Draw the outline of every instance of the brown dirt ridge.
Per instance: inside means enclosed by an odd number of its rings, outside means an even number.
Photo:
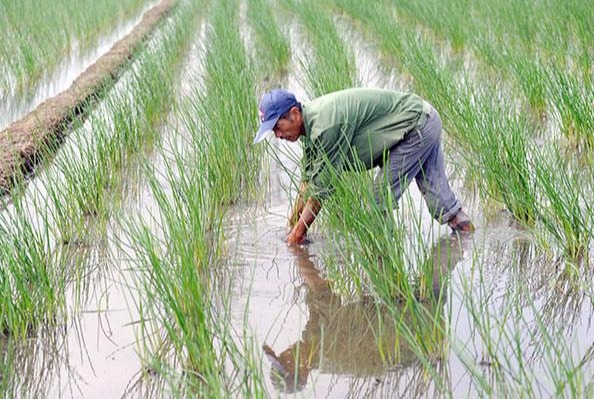
[[[26,175],[32,172],[43,151],[49,144],[60,140],[66,133],[69,123],[87,112],[85,105],[97,96],[100,91],[115,80],[126,67],[136,51],[165,16],[172,10],[178,0],[163,0],[145,13],[140,22],[129,34],[119,41],[78,77],[67,90],[43,102],[34,110],[21,119],[13,123],[0,133],[0,194],[4,194]]]

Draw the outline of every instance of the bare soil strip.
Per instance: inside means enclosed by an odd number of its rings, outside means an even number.
[[[0,133],[0,194],[5,193],[26,174],[31,172],[43,151],[50,143],[59,141],[65,134],[72,119],[85,115],[85,104],[96,97],[105,86],[112,84],[126,67],[140,45],[174,6],[178,0],[162,0],[160,4],[147,11],[138,25],[125,37],[119,41],[76,79],[69,89],[43,102],[33,111],[21,119],[13,123]]]

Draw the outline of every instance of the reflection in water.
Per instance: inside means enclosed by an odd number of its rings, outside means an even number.
[[[535,345],[525,344],[522,348],[522,356],[524,361],[535,364],[546,358],[548,347],[543,343],[558,339],[557,349],[560,353],[567,337],[573,334],[584,334],[579,330],[583,325],[583,314],[591,314],[592,306],[587,303],[588,291],[583,288],[591,286],[592,278],[591,273],[574,273],[569,265],[551,259],[539,250],[536,243],[527,239],[515,239],[491,243],[490,248],[492,260],[488,271],[494,275],[489,280],[501,279],[501,282],[493,281],[491,290],[496,294],[494,303],[501,303],[500,307],[491,307],[492,317],[501,320],[506,319],[505,313],[515,312],[524,325],[521,332],[527,342],[539,342]],[[506,358],[514,353],[516,342],[505,339],[499,344],[502,349],[500,357]],[[516,326],[510,325],[504,329],[508,335]]]
[[[423,364],[418,357],[418,350],[410,346],[413,341],[426,335],[431,344],[421,343],[430,353],[426,353],[430,359],[439,359],[445,350],[443,309],[444,299],[443,280],[460,259],[463,253],[462,246],[471,239],[466,236],[462,237],[457,234],[440,239],[431,252],[434,265],[434,297],[422,304],[415,300],[399,302],[391,306],[382,305],[369,298],[353,303],[343,303],[340,297],[332,292],[330,282],[320,275],[306,246],[291,247],[299,273],[306,286],[305,302],[310,314],[299,340],[278,354],[267,344],[262,348],[272,364],[271,379],[273,384],[279,391],[292,392],[300,391],[306,386],[310,372],[314,369],[327,373],[360,377],[374,377],[377,384],[381,383],[381,378],[386,372],[406,374],[408,368],[418,368],[416,389],[428,384],[422,373]]]
[[[52,385],[59,379],[59,372],[68,356],[68,348],[66,344],[66,329],[62,327],[44,326],[39,330],[35,336],[31,335],[27,340],[17,340],[10,337],[0,337],[0,391],[3,397],[47,397],[47,393]],[[61,375],[64,381],[77,381],[75,373],[69,368],[64,368],[67,375]]]
[[[101,228],[95,233],[90,225],[86,240],[63,245],[55,261],[51,263],[59,272],[66,285],[66,291],[63,299],[69,312],[69,318],[57,317],[44,323],[37,329],[28,333],[26,339],[22,340],[0,335],[0,391],[3,397],[119,397],[133,373],[130,366],[139,367],[134,347],[129,346],[134,342],[134,332],[131,325],[132,317],[127,305],[130,300],[119,288],[125,282],[124,273],[110,260],[115,258],[109,243],[104,237]]]

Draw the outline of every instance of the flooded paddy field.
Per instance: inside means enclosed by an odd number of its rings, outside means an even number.
[[[552,5],[549,11],[533,1],[521,9],[500,2],[464,7],[458,2],[390,2],[225,0],[215,1],[180,1],[117,82],[100,96],[85,120],[74,121],[62,145],[50,148],[35,174],[4,196],[0,219],[0,389],[6,396],[29,397],[516,397],[588,397],[594,395],[592,267],[593,188],[591,122],[594,118],[590,31],[580,28],[593,12],[577,3]],[[341,189],[326,202],[306,245],[287,246],[287,217],[299,184],[301,145],[271,138],[255,147],[252,143],[258,126],[257,101],[263,90],[284,86],[304,101],[351,85],[417,92],[438,108],[443,120],[447,172],[453,188],[477,227],[473,234],[457,234],[431,219],[418,188],[412,184],[393,212],[395,227],[371,212],[366,201],[375,172],[343,175],[336,183]],[[498,15],[507,15],[511,25],[505,28],[496,23]],[[572,56],[554,50],[562,42]]]
[[[0,64],[3,75],[0,84],[0,130],[6,128],[8,124],[21,118],[44,101],[67,89],[80,74],[91,65],[117,41],[126,35],[139,21],[144,12],[156,4],[155,2],[125,1],[118,5],[95,6],[94,25],[86,24],[87,31],[77,36],[75,32],[79,24],[84,25],[84,17],[88,18],[91,14],[85,14],[84,5],[78,4],[71,8],[70,20],[72,30],[60,35],[55,34],[59,30],[67,30],[69,26],[59,19],[64,17],[61,10],[52,11],[45,18],[44,25],[35,26],[35,20],[38,16],[30,12],[36,7],[43,8],[42,4],[23,3],[20,10],[12,4],[4,3],[2,22],[7,32],[2,41],[3,60]],[[48,41],[37,48],[35,40],[44,40]],[[25,33],[28,29],[31,41],[26,43]],[[42,55],[36,59],[32,53]],[[26,16],[30,11],[29,18],[19,18]],[[25,58],[29,63],[25,64]]]
[[[115,28],[108,36],[100,37],[97,41],[96,46],[89,48],[74,45],[74,52],[64,59],[54,68],[45,70],[46,76],[24,93],[17,92],[13,84],[13,92],[2,91],[2,109],[0,109],[0,130],[6,128],[8,124],[21,118],[33,110],[42,102],[68,89],[75,79],[91,65],[102,55],[108,51],[117,41],[125,36],[137,25],[145,11],[152,7],[157,3],[148,3],[139,13],[129,20],[119,22]]]

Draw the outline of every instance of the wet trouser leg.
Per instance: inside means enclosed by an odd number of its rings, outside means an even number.
[[[405,138],[392,148],[389,155],[389,170],[383,171],[389,173],[388,178],[396,201],[398,201],[412,179],[415,180],[432,216],[441,223],[445,223],[454,216],[462,208],[453,192],[446,177],[443,152],[441,145],[441,137],[442,125],[439,115],[435,109],[431,107],[431,111],[424,126],[408,133]],[[380,173],[380,179],[384,173]]]

